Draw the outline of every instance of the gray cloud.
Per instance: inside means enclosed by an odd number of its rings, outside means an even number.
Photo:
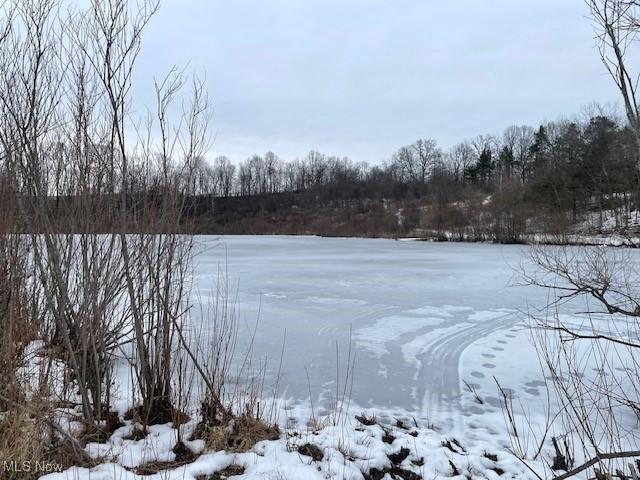
[[[218,133],[211,154],[227,154],[235,160],[271,149],[286,158],[303,156],[310,148],[374,163],[388,158],[396,148],[420,137],[434,137],[445,147],[460,139],[481,133],[498,132],[511,123],[534,123],[575,112],[586,102],[615,100],[615,93],[599,60],[583,0],[483,0],[340,0],[192,0],[188,2],[166,0],[148,29],[137,72],[136,102],[152,103],[149,87],[154,73],[160,75],[176,63],[207,72],[207,86],[215,109],[213,128]]]

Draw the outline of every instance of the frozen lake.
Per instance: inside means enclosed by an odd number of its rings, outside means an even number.
[[[463,380],[487,389],[493,382],[492,375],[508,375],[510,382],[515,377],[535,398],[537,373],[523,349],[528,349],[525,324],[527,306],[543,306],[547,299],[547,291],[530,287],[515,286],[528,247],[475,244],[456,244],[370,239],[342,239],[309,237],[227,236],[197,238],[199,253],[196,258],[195,290],[206,299],[217,281],[219,267],[228,270],[231,283],[237,291],[243,325],[241,335],[245,342],[257,319],[255,358],[268,358],[267,383],[275,378],[286,333],[280,394],[294,401],[307,401],[310,390],[313,397],[329,402],[336,392],[336,361],[340,364],[339,376],[343,379],[350,339],[356,358],[352,397],[354,403],[363,408],[403,409],[423,416],[459,409]],[[514,350],[519,359],[527,358],[524,368],[514,356]]]

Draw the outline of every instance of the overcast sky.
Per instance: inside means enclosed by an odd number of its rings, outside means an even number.
[[[149,88],[154,74],[159,76],[173,65],[188,66],[188,71],[206,71],[208,90],[215,110],[212,125],[216,138],[209,156],[227,155],[237,162],[252,154],[272,150],[286,159],[304,156],[311,149],[373,163],[387,159],[399,147],[421,137],[435,138],[445,149],[457,141],[482,133],[498,133],[511,124],[534,124],[578,112],[583,105],[593,101],[605,103],[617,100],[615,91],[600,62],[584,0],[163,0],[161,9],[148,28],[137,72],[136,102],[153,103]]]

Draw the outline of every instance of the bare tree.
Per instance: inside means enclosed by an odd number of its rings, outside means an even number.
[[[637,42],[640,29],[640,3],[636,0],[586,0],[595,24],[599,50],[601,58],[623,99],[626,116],[634,135],[639,153],[640,153],[640,109],[638,103],[638,83],[640,79],[640,74],[631,63],[631,59],[637,54]]]
[[[281,188],[282,170],[282,163],[279,157],[274,152],[268,151],[264,157],[266,181],[266,191],[269,193],[279,192]]]
[[[466,170],[473,165],[474,161],[475,161],[473,149],[469,143],[465,141],[455,145],[448,154],[456,181],[460,181],[464,180],[464,175]]]
[[[219,156],[214,161],[214,170],[217,188],[217,190],[222,196],[227,197],[231,194],[233,186],[236,167],[226,156]]]
[[[512,148],[514,157],[515,165],[519,171],[519,175],[522,183],[526,183],[531,174],[532,164],[530,149],[534,141],[534,129],[529,126],[511,126],[506,129],[503,136],[504,142]]]
[[[434,168],[442,159],[442,153],[438,146],[436,141],[432,139],[420,139],[411,145],[406,147],[402,147],[394,156],[393,160],[404,177],[410,181],[421,185],[425,184],[428,177]]]
[[[313,150],[309,152],[305,161],[306,165],[306,170],[308,173],[308,181],[311,184],[306,188],[313,186],[320,186],[325,182],[328,169],[327,161],[325,155]]]

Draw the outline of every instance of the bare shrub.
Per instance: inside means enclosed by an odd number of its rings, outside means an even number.
[[[469,222],[465,207],[461,205],[454,205],[451,204],[440,207],[436,207],[427,210],[425,222],[425,227],[435,232],[437,238],[441,240],[463,241],[466,239]]]
[[[194,184],[192,177],[208,145],[209,104],[200,81],[193,81],[192,95],[174,123],[170,120],[173,104],[185,81],[176,70],[156,84],[156,114],[131,142],[127,135],[138,124],[128,116],[128,107],[133,67],[139,52],[143,30],[159,6],[156,1],[91,2],[87,9],[63,11],[55,0],[19,0],[0,38],[0,193],[9,200],[8,217],[13,223],[0,226],[0,317],[3,339],[0,360],[1,375],[13,376],[19,369],[24,349],[37,339],[50,359],[61,360],[64,371],[62,388],[51,393],[51,400],[79,406],[85,439],[102,437],[114,422],[111,410],[112,369],[116,356],[126,354],[136,375],[135,393],[142,401],[141,419],[148,423],[176,419],[173,402],[184,404],[183,398],[173,395],[174,376],[185,382],[176,332],[189,308],[188,292],[192,253],[190,227],[182,218],[186,198]],[[4,391],[8,399],[18,401],[21,393]],[[10,378],[6,385],[18,384]]]
[[[6,235],[2,234],[0,238],[0,412],[9,407],[6,403],[2,401],[2,396],[14,402],[23,401],[25,394],[24,387],[18,376],[18,370],[25,367],[27,362],[27,350],[31,342],[38,338],[38,326],[34,318],[34,312],[30,307],[25,242],[19,236],[10,234]]]
[[[615,474],[617,470],[624,472],[628,457],[640,457],[640,438],[634,426],[640,414],[640,379],[638,366],[640,349],[640,297],[637,261],[630,251],[601,247],[578,248],[570,247],[540,247],[531,251],[534,270],[525,273],[526,280],[530,284],[550,289],[553,298],[544,315],[537,315],[532,318],[535,345],[545,368],[558,403],[558,412],[554,427],[560,431],[552,441],[555,453],[550,469],[570,470],[557,478],[566,478],[590,468],[597,468],[600,474]],[[569,306],[580,311],[570,315],[561,312]]]
[[[493,195],[489,209],[492,216],[493,224],[493,237],[496,242],[501,243],[518,243],[522,242],[527,230],[527,219],[531,216],[524,201],[524,188],[519,184],[515,182],[511,182],[503,185],[501,189]]]

